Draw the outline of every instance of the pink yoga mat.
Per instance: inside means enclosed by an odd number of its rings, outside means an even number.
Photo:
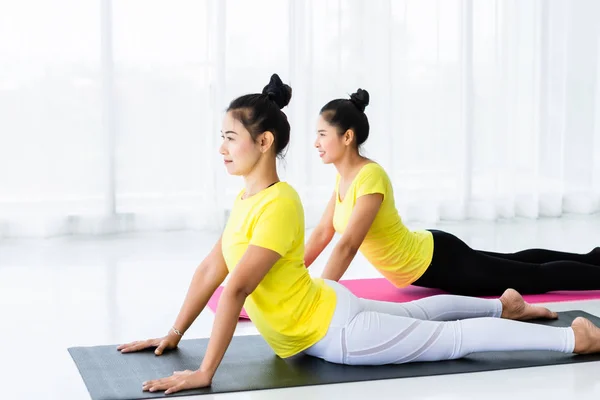
[[[358,297],[381,301],[396,302],[407,302],[438,294],[445,294],[440,290],[423,288],[412,286],[400,289],[396,288],[384,278],[375,278],[371,279],[343,280],[339,282],[344,285]],[[524,299],[530,303],[562,302],[566,301],[585,300],[600,299],[600,290],[595,291],[563,291],[537,295],[523,295]],[[219,287],[209,301],[208,305],[211,310],[216,311],[217,306],[223,287]],[[245,319],[250,319],[243,309],[240,318]]]

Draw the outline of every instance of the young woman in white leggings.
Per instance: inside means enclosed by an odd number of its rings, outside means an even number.
[[[245,186],[235,199],[225,230],[209,255],[197,268],[178,316],[166,336],[122,345],[117,348],[124,354],[155,346],[157,355],[176,347],[184,334],[228,275],[229,279],[221,296],[207,350],[197,370],[177,372],[171,376],[141,383],[143,390],[173,393],[182,390],[209,386],[233,336],[241,309],[245,308],[262,337],[278,356],[284,358],[302,353],[336,363],[368,365],[453,359],[478,351],[549,350],[564,352],[595,352],[600,350],[600,330],[584,319],[577,319],[571,328],[555,328],[513,321],[537,318],[556,318],[556,314],[544,308],[527,305],[516,291],[508,290],[498,299],[492,300],[455,296],[438,296],[403,304],[379,302],[359,299],[335,281],[311,277],[304,263],[304,214],[299,195],[288,183],[278,181],[275,158],[282,153],[289,141],[290,127],[281,109],[290,101],[291,91],[275,74],[262,93],[243,96],[231,102],[223,122],[221,154],[228,173],[245,177]]]
[[[331,362],[352,365],[375,365],[456,359],[475,352],[492,351],[547,350],[572,354],[576,349],[575,328],[558,328],[520,322],[501,318],[508,318],[524,320],[535,318],[556,318],[556,314],[544,308],[529,306],[515,290],[507,290],[501,299],[486,299],[449,295],[434,296],[407,303],[389,303],[358,298],[345,287],[334,281],[325,282],[335,290],[337,297],[336,309],[327,333],[324,338],[304,352]],[[587,329],[582,318],[575,326],[580,330]]]

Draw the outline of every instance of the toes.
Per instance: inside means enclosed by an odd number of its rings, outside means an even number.
[[[534,305],[535,310],[534,314],[544,318],[551,319],[556,319],[558,318],[558,314],[544,307],[535,307]]]
[[[544,307],[531,305],[526,302],[524,307],[517,315],[516,319],[521,320],[544,319],[558,319],[558,314]]]
[[[543,316],[549,319],[556,319],[558,318],[558,314],[557,313],[552,311],[548,309],[544,309],[544,311]]]

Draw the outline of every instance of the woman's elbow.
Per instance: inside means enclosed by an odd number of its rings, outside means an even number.
[[[357,245],[350,242],[342,242],[342,241],[338,243],[338,254],[342,256],[343,259],[350,259],[354,258],[359,250],[360,246]]]
[[[320,225],[315,228],[316,237],[319,243],[328,244],[332,239],[335,233],[333,226],[329,225]]]
[[[236,300],[243,301],[252,293],[252,289],[243,285],[235,285],[230,282],[225,288],[222,296],[226,296]]]

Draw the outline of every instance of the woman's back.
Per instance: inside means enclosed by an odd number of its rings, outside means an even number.
[[[364,239],[360,248],[361,253],[389,280],[397,286],[406,286],[420,277],[431,261],[432,247],[432,241],[431,234],[427,231],[411,231],[404,225],[396,207],[392,184],[386,172],[379,164],[372,162],[363,166],[350,185],[342,201],[339,192],[339,174],[336,184],[336,203],[334,215],[334,229],[341,235],[345,230],[357,200],[361,196],[378,193],[383,195],[383,200],[375,218]]]
[[[248,297],[245,304],[246,311],[267,342],[274,348],[278,355],[285,357],[303,350],[326,334],[327,324],[321,321],[329,321],[335,308],[335,293],[319,279],[312,279],[304,265],[304,212],[300,198],[295,189],[285,182],[279,182],[244,200],[242,192],[238,195],[223,234],[222,245],[223,255],[230,273],[235,268],[249,245],[256,245],[277,252],[281,257],[269,271],[257,287]]]

